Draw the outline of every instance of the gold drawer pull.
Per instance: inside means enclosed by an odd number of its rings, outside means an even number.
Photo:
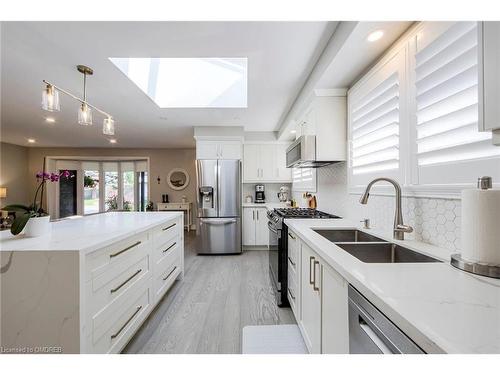
[[[116,253],[110,254],[110,258],[112,258],[117,256],[141,244],[141,241],[137,241],[136,243],[127,247]]]
[[[173,270],[164,278],[163,277],[163,281],[167,280],[173,273],[177,268],[177,266],[175,266]]]
[[[142,308],[142,304],[141,306],[138,306],[136,310],[132,315],[121,327],[115,334],[111,335],[111,339],[113,339],[120,335],[120,334],[123,330],[130,322],[139,312]]]
[[[288,233],[288,235],[291,239],[295,240],[297,238],[295,237],[290,233]]]
[[[176,242],[175,242],[166,249],[161,252],[165,253],[166,252],[176,245]]]
[[[295,300],[295,297],[290,289],[291,288],[287,288],[290,295],[293,300]]]
[[[175,226],[177,224],[175,223],[173,224],[172,224],[167,227],[162,229],[162,231],[165,231]]]
[[[137,275],[143,270],[141,269],[139,269],[132,275],[124,281],[121,284],[114,288],[110,290],[111,293],[115,293],[116,292],[120,289]]]
[[[289,256],[288,259],[288,260],[291,265],[295,267],[296,266],[296,262],[295,264]]]

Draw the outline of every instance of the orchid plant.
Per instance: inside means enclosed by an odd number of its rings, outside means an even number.
[[[36,175],[38,186],[36,190],[32,204],[28,206],[19,204],[13,204],[3,207],[2,210],[9,211],[15,211],[23,214],[17,215],[11,226],[11,233],[15,235],[21,233],[30,218],[42,217],[48,215],[42,206],[44,189],[46,182],[57,182],[62,178],[72,178],[75,176],[66,170],[59,173],[38,172]],[[40,198],[38,201],[37,199],[40,194]]]

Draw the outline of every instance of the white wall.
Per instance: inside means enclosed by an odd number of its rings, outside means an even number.
[[[0,145],[1,154],[0,159],[1,163],[0,168],[0,187],[7,187],[7,197],[1,200],[0,204],[2,207],[8,204],[29,204],[31,201],[31,182],[36,180],[34,175],[28,176],[28,153],[29,149],[25,147],[1,142]]]
[[[384,231],[392,234],[394,215],[394,196],[386,196],[370,195],[367,206],[359,203],[360,194],[347,194],[347,163],[342,162],[317,169],[317,191],[318,209],[353,220],[360,220],[370,217],[372,228]],[[451,251],[458,251],[460,247],[460,237],[461,203],[459,199],[411,198],[403,197],[402,205],[404,222],[414,227],[414,233],[405,235],[407,239],[414,239],[449,249]],[[294,192],[293,196],[298,201],[300,206],[307,206],[303,200],[301,192]]]

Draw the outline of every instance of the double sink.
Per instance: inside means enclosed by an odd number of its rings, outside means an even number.
[[[354,229],[314,229],[312,230],[334,243],[348,253],[365,263],[420,263],[441,262],[439,260],[387,241],[367,233]]]

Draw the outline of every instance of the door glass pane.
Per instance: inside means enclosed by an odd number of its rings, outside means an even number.
[[[109,211],[118,210],[118,171],[104,171],[105,187],[105,210]]]
[[[90,214],[99,212],[99,170],[84,170],[84,214]]]
[[[123,210],[132,211],[134,210],[134,192],[135,176],[134,171],[124,171],[122,175],[123,179]]]
[[[61,176],[59,183],[59,218],[62,218],[70,216],[77,215],[77,170],[69,170],[72,177],[67,177]],[[60,170],[59,173],[60,173],[66,170]]]

